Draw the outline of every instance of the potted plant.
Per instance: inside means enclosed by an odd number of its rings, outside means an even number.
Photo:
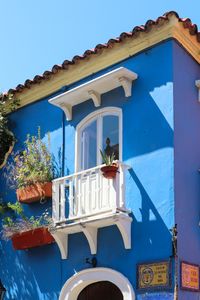
[[[16,192],[18,201],[24,203],[30,203],[43,200],[43,199],[52,197],[52,180],[54,176],[54,169],[51,155],[49,149],[41,139],[40,132],[40,128],[38,128],[38,136],[32,136],[28,135],[26,141],[24,142],[25,146],[24,150],[16,155],[15,156],[13,161],[10,165],[11,172],[8,172],[9,176],[12,174],[12,178],[17,188]]]
[[[45,245],[50,244],[54,242],[54,240],[50,233],[48,229],[52,223],[52,219],[48,216],[48,212],[46,211],[39,217],[33,217],[27,218],[24,214],[22,207],[18,201],[14,204],[8,203],[6,210],[9,211],[9,216],[3,217],[3,223],[2,238],[6,240],[11,239],[14,250],[23,250]],[[5,204],[3,209],[5,212]]]
[[[100,149],[100,152],[102,157],[103,163],[106,165],[101,168],[101,172],[102,171],[104,177],[108,179],[112,179],[116,177],[116,173],[118,172],[118,167],[117,163],[114,162],[115,156],[113,152],[111,156],[106,154],[105,152],[103,153]]]

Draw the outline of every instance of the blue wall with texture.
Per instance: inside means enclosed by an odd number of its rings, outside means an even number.
[[[112,106],[121,107],[123,114],[123,161],[131,166],[126,176],[126,205],[132,212],[133,219],[132,226],[132,249],[125,251],[120,234],[115,226],[100,229],[98,235],[98,249],[97,256],[98,266],[112,268],[124,274],[132,284],[139,299],[171,299],[173,293],[168,291],[158,294],[147,294],[142,296],[136,289],[136,265],[141,262],[163,259],[168,259],[172,255],[171,236],[170,229],[174,226],[173,163],[174,159],[173,140],[174,136],[173,129],[173,69],[172,65],[173,41],[167,41],[158,45],[107,69],[91,76],[65,89],[69,89],[103,74],[118,67],[123,66],[138,73],[139,77],[133,84],[132,95],[129,99],[125,98],[122,88],[118,88],[103,95],[101,107]],[[56,244],[25,251],[14,251],[10,242],[1,241],[0,264],[0,277],[7,289],[6,299],[47,300],[58,299],[59,292],[66,280],[76,272],[90,267],[85,261],[87,257],[91,257],[88,244],[83,234],[74,234],[69,237],[69,254],[67,260],[61,260],[60,254]],[[63,173],[66,175],[74,172],[75,129],[78,123],[91,112],[97,110],[90,100],[73,108],[73,120],[68,122],[63,119],[63,113],[57,108],[48,103],[49,97],[21,109],[12,115],[13,126],[17,141],[15,149],[21,149],[27,133],[36,134],[37,126],[41,126],[42,136],[47,141],[47,133],[50,131],[52,150],[57,160],[61,150]],[[40,214],[50,203],[43,204],[25,205],[26,214]],[[13,191],[7,193],[7,199],[15,201],[15,195]],[[5,195],[5,185],[1,190]]]

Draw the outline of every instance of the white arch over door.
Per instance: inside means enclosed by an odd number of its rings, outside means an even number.
[[[111,282],[117,286],[120,290],[123,296],[123,300],[135,300],[135,294],[133,289],[132,286],[129,281],[124,275],[119,272],[109,268],[94,268],[92,269],[86,269],[77,273],[67,280],[62,289],[60,295],[59,300],[77,300],[77,298],[79,294],[84,288],[90,284],[101,281],[107,281]]]

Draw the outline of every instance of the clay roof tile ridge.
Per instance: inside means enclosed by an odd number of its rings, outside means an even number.
[[[51,70],[44,71],[42,75],[36,75],[32,80],[28,79],[22,84],[17,85],[17,87],[13,89],[9,89],[4,95],[9,93],[13,93],[13,94],[22,92],[25,88],[29,89],[35,84],[41,83],[43,80],[47,80],[57,73],[61,70],[67,70],[69,65],[77,64],[81,60],[83,60],[91,55],[97,54],[106,48],[112,48],[115,43],[123,42],[124,39],[129,38],[136,38],[140,32],[146,32],[151,31],[152,27],[161,25],[169,20],[171,16],[175,16],[178,20],[178,21],[183,23],[184,28],[188,29],[191,35],[196,35],[197,41],[200,42],[200,32],[198,32],[198,28],[196,24],[192,24],[191,20],[188,18],[180,18],[177,12],[173,11],[170,11],[163,14],[164,15],[159,17],[155,20],[148,20],[144,25],[136,26],[129,32],[123,32],[116,38],[111,38],[107,43],[101,44],[97,44],[93,49],[89,49],[85,51],[83,55],[76,55],[70,60],[64,60],[61,65],[54,65]]]

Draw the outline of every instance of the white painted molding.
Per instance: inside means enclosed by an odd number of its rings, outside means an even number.
[[[82,229],[82,230],[86,237],[90,247],[91,254],[96,254],[97,252],[97,238],[98,228],[88,226]]]
[[[125,249],[131,249],[131,223],[129,219],[125,218],[121,218],[117,223],[116,221],[116,224],[121,234],[124,244]]]
[[[60,106],[64,112],[67,120],[69,121],[72,120],[72,106],[70,105],[68,105],[64,103],[60,103]]]
[[[103,116],[108,115],[113,115],[120,116],[121,118],[122,113],[122,109],[118,107],[113,107],[108,106],[97,110],[89,114],[83,119],[79,122],[76,128],[76,131],[80,130],[80,128],[83,128],[91,122],[95,120],[99,115]]]
[[[120,77],[119,80],[119,81],[121,84],[123,88],[125,93],[125,97],[130,97],[132,93],[132,80],[131,80],[128,78],[124,77]]]
[[[53,98],[49,100],[49,104],[50,103],[61,108],[65,113],[67,121],[72,119],[72,107],[79,104],[84,102],[92,98],[95,107],[101,106],[101,95],[114,89],[121,86],[123,87],[126,97],[131,97],[132,82],[137,79],[138,75],[125,67],[121,67],[114,70],[96,78],[78,86]]]
[[[59,300],[74,300],[78,298],[78,296],[83,289],[87,286],[93,283],[103,281],[108,281],[112,283],[118,287],[121,292],[123,296],[123,300],[135,300],[135,294],[132,286],[128,279],[121,273],[112,269],[108,268],[93,268],[91,269],[86,269],[79,272],[75,274],[70,278],[67,280],[62,289],[59,298]]]
[[[64,259],[66,259],[68,255],[68,235],[63,232],[62,231],[58,232],[51,231],[51,234],[55,240],[59,248],[61,254],[61,258]]]
[[[95,107],[99,107],[101,104],[101,95],[98,93],[92,90],[88,91],[89,98],[92,98],[93,102],[95,106]]]
[[[198,89],[198,100],[200,103],[200,80],[196,80],[195,83],[195,84]]]

